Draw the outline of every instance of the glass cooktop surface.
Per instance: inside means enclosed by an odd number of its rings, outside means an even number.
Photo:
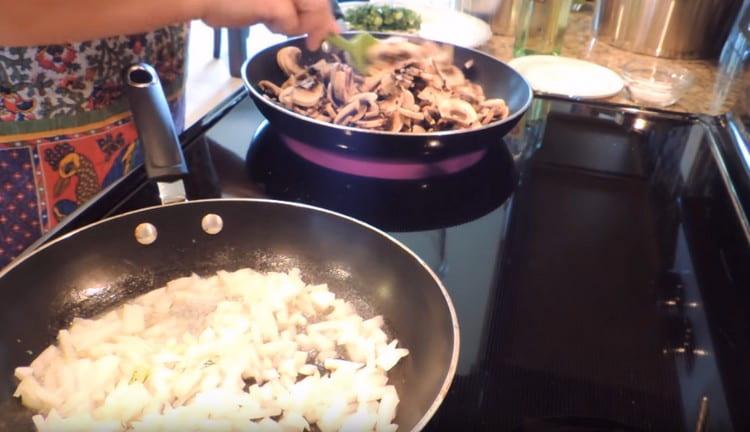
[[[719,121],[538,98],[515,131],[477,156],[449,165],[359,159],[338,155],[321,155],[292,144],[266,122],[248,98],[240,95],[184,135],[185,152],[191,173],[185,184],[190,198],[263,197],[312,204],[348,214],[391,233],[421,256],[442,278],[456,306],[461,328],[460,363],[450,391],[428,430],[534,431],[653,430],[750,430],[750,414],[745,408],[750,388],[750,373],[744,360],[750,358],[750,287],[746,183],[731,147],[721,140]],[[53,236],[113,214],[158,204],[158,192],[139,169],[63,225]]]

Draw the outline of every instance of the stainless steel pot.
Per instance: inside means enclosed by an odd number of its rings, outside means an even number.
[[[598,39],[619,48],[638,53],[661,57],[686,59],[715,57],[719,53],[734,19],[742,2],[741,0],[597,0],[593,23],[594,33]]]

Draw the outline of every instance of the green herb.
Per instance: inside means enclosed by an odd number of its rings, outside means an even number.
[[[349,10],[345,15],[345,20],[349,23],[351,28],[356,30],[373,31],[401,31],[418,30],[421,25],[421,18],[417,13],[410,9],[402,7],[394,7],[383,5],[365,5]]]

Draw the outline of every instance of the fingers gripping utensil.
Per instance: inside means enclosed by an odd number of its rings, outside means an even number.
[[[347,59],[350,65],[358,72],[362,74],[367,74],[369,65],[368,52],[372,47],[381,42],[369,33],[360,33],[347,40],[340,35],[334,34],[329,36],[324,43],[322,48],[324,52],[331,52],[331,45],[343,51],[347,54]]]

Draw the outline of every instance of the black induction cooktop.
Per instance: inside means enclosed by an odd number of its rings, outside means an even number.
[[[451,391],[428,428],[437,431],[637,431],[750,430],[750,367],[750,254],[747,218],[748,176],[740,153],[722,130],[721,119],[709,119],[558,100],[537,99],[516,131],[452,172],[416,167],[423,175],[389,178],[377,175],[384,161],[329,161],[325,164],[289,145],[266,122],[241,91],[182,136],[191,175],[186,184],[190,198],[263,197],[308,203],[351,215],[390,232],[420,255],[443,279],[455,304],[461,325],[460,364]],[[138,169],[49,235],[45,241],[103,217],[159,203],[156,190]]]

